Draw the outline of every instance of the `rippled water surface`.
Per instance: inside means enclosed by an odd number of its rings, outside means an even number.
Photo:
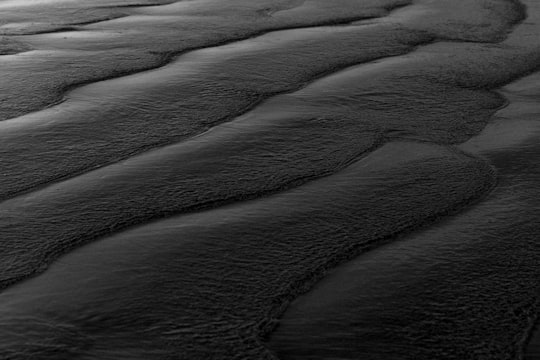
[[[0,357],[8,359],[253,359],[257,358],[310,359],[505,359],[538,356],[538,334],[532,330],[537,320],[540,254],[536,245],[538,210],[538,83],[540,7],[532,1],[496,0],[224,0],[161,1],[157,0],[2,0],[0,12]]]

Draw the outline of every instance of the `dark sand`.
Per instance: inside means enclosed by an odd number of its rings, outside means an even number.
[[[527,9],[512,0],[366,1],[282,0],[109,1],[42,0],[30,2],[0,0],[3,54],[0,58],[0,200],[0,356],[9,359],[204,359],[273,358],[263,342],[292,300],[306,292],[331,269],[361,253],[389,256],[397,235],[413,232],[479,202],[491,212],[491,195],[505,192],[505,182],[496,184],[496,172],[521,177],[521,166],[500,167],[515,157],[526,169],[537,155],[527,142],[505,148],[509,141],[532,131],[530,123],[517,121],[513,131],[491,139],[494,156],[460,144],[474,144],[510,96],[496,91],[502,86],[536,70],[540,59],[538,5],[526,0]],[[519,356],[536,312],[533,269],[529,273],[516,271],[512,285],[495,281],[466,289],[474,300],[468,310],[486,321],[459,323],[463,302],[441,302],[436,311],[421,310],[415,319],[436,324],[441,313],[458,313],[444,326],[420,326],[410,342],[393,339],[395,347],[364,341],[364,349],[386,349],[398,358],[434,354],[441,358],[509,358]],[[485,250],[481,241],[469,253],[484,270],[499,271],[493,260],[509,255],[504,235]],[[289,343],[313,332],[318,340],[333,335],[324,324],[284,336]],[[398,305],[373,309],[373,316],[402,324]],[[534,205],[516,200],[510,205],[534,227]],[[419,291],[389,297],[393,302],[413,295],[419,305],[430,286],[418,286]],[[419,272],[410,278],[416,284],[426,281],[444,285],[442,277]],[[472,217],[471,238],[499,229],[494,222],[486,230]],[[373,308],[388,288],[378,287],[364,299]],[[467,333],[469,341],[443,342],[457,333]],[[495,294],[499,303],[482,307],[485,294]],[[519,313],[505,311],[519,295]],[[532,229],[517,226],[512,230],[526,238]],[[354,290],[355,278],[343,277],[340,282]],[[522,265],[538,260],[529,248]],[[482,330],[500,320],[500,332]],[[346,302],[356,299],[353,291],[338,300]],[[376,333],[379,320],[364,326]],[[526,283],[531,285],[526,292],[513,291]],[[537,179],[533,167],[525,182]],[[317,343],[330,352],[330,340]],[[462,276],[450,282],[459,290]],[[382,277],[396,265],[390,262]],[[399,284],[390,293],[399,294]]]
[[[281,359],[325,359],[333,356],[342,359],[470,359],[518,359],[525,351],[525,358],[537,359],[537,335],[533,335],[528,347],[524,348],[536,317],[540,251],[537,241],[540,187],[538,181],[540,170],[536,161],[540,153],[538,144],[540,104],[536,100],[540,93],[539,74],[534,74],[503,88],[501,93],[510,100],[509,106],[498,112],[482,133],[459,147],[465,151],[488,159],[498,171],[498,185],[490,194],[469,209],[435,225],[369,252],[332,271],[309,293],[293,302],[268,343]]]

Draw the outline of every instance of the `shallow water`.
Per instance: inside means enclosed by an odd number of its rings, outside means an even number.
[[[535,79],[513,83],[500,93],[494,90],[537,68],[540,52],[537,39],[540,9],[529,1],[526,22],[519,4],[509,0],[414,1],[231,0],[155,1],[0,1],[2,39],[0,57],[0,170],[0,356],[10,359],[72,359],[273,358],[260,338],[269,333],[291,301],[325,277],[315,291],[293,303],[269,345],[281,357],[311,356],[315,353],[302,344],[316,338],[324,355],[369,353],[374,356],[466,358],[472,345],[477,358],[489,353],[504,359],[519,353],[536,312],[530,302],[534,288],[534,202],[524,200],[537,177],[535,137]],[[486,208],[486,212],[465,220],[468,239],[486,236],[485,242],[465,241],[471,250],[442,235],[415,233],[413,241],[394,241],[396,235],[438,221],[482,199],[495,185],[497,168],[500,182],[491,195],[461,216]],[[328,270],[363,252],[358,262],[371,256],[396,262],[360,282],[371,290],[366,294],[339,269],[326,278]],[[440,242],[443,273],[456,270],[446,283],[436,271],[426,275],[421,261],[402,244]],[[422,299],[422,281],[440,287],[434,311],[413,310],[420,322],[402,332],[394,325],[407,323],[400,311]],[[520,233],[530,251],[522,262],[496,263],[508,251],[523,251],[504,240],[488,248],[488,238],[506,226]],[[372,336],[355,348],[348,321],[359,292],[372,323],[361,328]],[[443,288],[444,284],[481,281],[488,270],[493,279],[471,292]],[[451,319],[433,339],[422,334],[439,312]],[[457,256],[470,271],[469,278],[447,264],[447,256]],[[439,299],[454,290],[460,300],[472,298],[469,308]],[[495,294],[498,300],[477,311],[486,294]],[[518,268],[509,279],[498,273],[504,266]],[[477,323],[460,322],[469,309]],[[532,220],[523,228],[516,218],[517,214]],[[516,180],[507,194],[504,179]],[[468,336],[455,340],[457,326]],[[398,335],[386,344],[388,328]],[[498,321],[498,330],[485,330]],[[506,115],[513,125],[498,120]],[[411,282],[410,294],[402,289]],[[447,226],[459,216],[437,226]]]

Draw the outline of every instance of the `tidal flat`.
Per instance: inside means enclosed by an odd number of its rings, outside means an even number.
[[[540,291],[539,210],[538,138],[540,47],[540,5],[531,0],[192,0],[188,1],[156,0],[0,0],[0,358],[4,359],[360,359],[538,359],[538,296]]]

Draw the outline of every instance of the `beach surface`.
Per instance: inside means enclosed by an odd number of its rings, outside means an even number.
[[[0,0],[0,359],[354,359],[537,359],[538,349],[539,246],[539,135],[540,6],[531,0],[225,0],[160,1],[156,0]]]

